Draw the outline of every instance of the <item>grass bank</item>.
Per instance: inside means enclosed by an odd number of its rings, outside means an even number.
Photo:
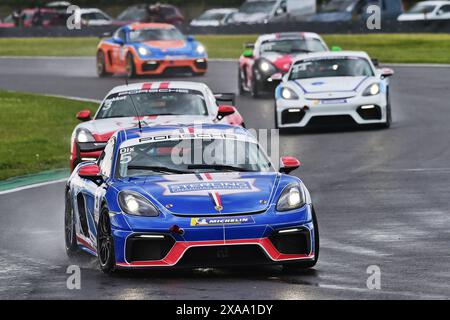
[[[95,111],[98,106],[93,103],[21,93],[0,91],[0,180],[22,175],[35,173],[56,168],[66,168],[69,164],[70,140],[72,131],[78,121],[74,115],[82,109],[88,109]]]
[[[325,35],[324,39],[330,46],[339,46],[346,50],[361,50],[366,51],[372,56],[385,63],[435,63],[450,64],[450,34],[369,34],[367,35]],[[98,42],[98,38],[1,38],[0,43],[0,56],[94,56]],[[256,35],[204,35],[195,37],[207,47],[210,58],[238,58],[242,51],[243,43],[256,40]]]

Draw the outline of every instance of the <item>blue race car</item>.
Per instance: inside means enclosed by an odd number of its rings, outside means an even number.
[[[208,124],[200,127],[182,125],[136,128],[119,131],[112,136],[98,162],[87,162],[79,164],[71,175],[66,187],[65,232],[66,251],[70,257],[82,250],[97,256],[101,269],[107,273],[120,269],[167,267],[214,267],[269,264],[279,264],[287,267],[310,268],[316,264],[319,254],[319,240],[317,220],[309,193],[301,180],[288,174],[300,166],[300,161],[291,157],[282,157],[278,173],[254,137],[246,129],[227,125]]]
[[[169,24],[157,23],[135,23],[119,28],[112,36],[105,34],[106,38],[101,40],[97,48],[97,73],[100,78],[114,74],[125,74],[130,78],[140,75],[159,75],[163,74],[167,71],[180,71],[184,73],[187,71],[195,75],[204,75],[207,71],[208,65],[207,61],[208,57],[204,46],[198,42],[191,36],[186,37],[175,27]]]

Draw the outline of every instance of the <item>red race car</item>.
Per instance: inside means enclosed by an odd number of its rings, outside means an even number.
[[[97,53],[97,74],[102,77],[112,74],[126,74],[129,78],[139,75],[160,75],[168,71],[172,71],[189,72],[195,75],[204,75],[207,71],[207,55],[205,47],[197,41],[191,36],[185,37],[174,25],[159,23],[137,23],[129,25],[123,26],[116,31],[113,36],[102,40],[98,46]]]
[[[268,34],[260,36],[254,44],[247,44],[246,49],[239,60],[239,93],[250,92],[254,98],[267,91],[274,91],[276,87],[281,81],[283,75],[289,71],[292,63],[296,56],[313,52],[328,51],[328,47],[319,35],[314,33],[292,32],[286,33]]]

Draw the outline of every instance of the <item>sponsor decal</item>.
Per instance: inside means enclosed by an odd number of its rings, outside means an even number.
[[[168,185],[169,193],[180,193],[202,191],[206,191],[229,190],[239,190],[248,191],[253,189],[249,181],[206,181],[202,182],[183,183]]]
[[[343,104],[347,103],[347,100],[345,99],[330,99],[326,100],[321,100],[321,103],[324,104]]]
[[[232,217],[210,218],[191,218],[191,222],[190,225],[193,226],[200,227],[205,226],[205,227],[209,226],[228,225],[232,225],[251,224],[255,223],[255,222],[252,216],[246,216],[244,217]]]

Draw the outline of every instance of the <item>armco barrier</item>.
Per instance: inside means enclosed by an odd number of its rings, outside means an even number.
[[[292,22],[282,23],[230,25],[218,27],[193,27],[187,26],[183,27],[183,32],[191,34],[260,34],[277,32],[298,31],[307,31],[316,32],[320,34],[348,34],[393,33],[450,33],[450,20],[409,22],[398,22],[394,20],[383,20],[380,30],[369,30],[364,22],[359,21],[353,22],[336,22],[332,23],[310,22]],[[45,28],[41,27],[25,28],[0,28],[0,37],[78,37],[99,36],[106,32],[110,32],[116,30],[118,26],[85,27],[79,30],[70,30],[63,26]]]

